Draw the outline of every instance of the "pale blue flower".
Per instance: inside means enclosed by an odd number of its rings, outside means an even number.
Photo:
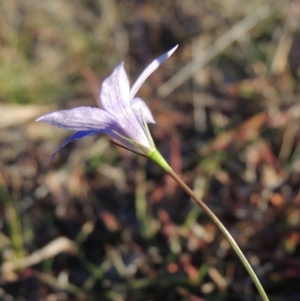
[[[99,96],[99,100],[101,108],[89,107],[78,107],[73,109],[56,111],[52,113],[39,117],[36,121],[42,121],[67,130],[78,131],[72,136],[65,141],[53,155],[64,146],[71,141],[99,133],[103,133],[117,140],[131,150],[140,154],[147,155],[155,148],[147,127],[146,123],[155,123],[154,119],[147,105],[142,99],[135,96],[140,87],[149,76],[154,71],[175,51],[178,46],[177,46],[154,60],[142,73],[130,89],[129,81],[125,71],[123,62],[116,67],[110,76],[103,81]]]

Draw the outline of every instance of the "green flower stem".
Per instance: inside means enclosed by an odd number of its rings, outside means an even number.
[[[252,268],[250,264],[237,244],[231,235],[222,223],[209,207],[200,199],[194,193],[171,168],[158,151],[155,148],[148,153],[148,157],[151,159],[166,171],[178,184],[194,201],[211,219],[217,226],[224,235],[239,258],[243,264],[253,281],[256,286],[259,293],[263,301],[269,301],[269,300],[258,278]]]
[[[203,201],[198,198],[195,194],[181,179],[172,169],[167,172],[178,184],[195,202],[211,219],[217,226],[221,231],[229,242],[231,246],[234,250],[241,261],[255,284],[260,295],[263,301],[269,301],[269,300],[258,278],[252,268],[250,264],[237,244],[231,235],[222,223],[218,218]]]

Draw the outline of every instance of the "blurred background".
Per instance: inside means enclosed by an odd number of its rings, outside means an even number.
[[[157,123],[150,127],[157,147],[175,170],[222,220],[253,266],[271,300],[300,300],[300,141],[299,120],[300,34],[299,29],[300,1],[223,0],[127,0],[51,0],[1,0],[0,5],[0,300],[119,300],[218,301],[260,300],[251,280],[227,242],[212,223],[159,167],[112,144],[103,136],[94,136],[70,143],[51,161],[51,155],[70,132],[33,121],[39,116],[54,110],[79,106],[97,106],[97,96],[101,82],[119,62],[123,60],[132,83],[152,59],[179,44],[179,48],[146,82],[137,94],[149,104]]]

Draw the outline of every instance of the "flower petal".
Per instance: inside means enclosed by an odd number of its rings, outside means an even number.
[[[129,96],[130,90],[129,81],[126,73],[124,68],[124,64],[123,62],[117,66],[109,77],[104,80],[100,92],[100,101],[103,109],[114,116],[117,114],[122,114],[122,110],[130,106],[130,101]]]
[[[56,155],[61,149],[62,148],[67,144],[75,140],[79,139],[96,134],[102,132],[100,131],[80,131],[78,132],[77,132],[73,135],[64,141],[54,153],[52,154],[51,159],[51,160],[55,160],[54,159]]]
[[[118,129],[118,124],[114,117],[105,111],[98,108],[86,107],[79,107],[73,109],[56,111],[46,115],[40,117],[35,121],[41,121],[67,130],[84,131],[96,130],[97,131],[107,131],[112,128],[116,130]]]
[[[148,77],[166,60],[171,56],[176,49],[177,49],[178,45],[176,45],[176,46],[166,53],[160,56],[150,63],[138,78],[135,82],[130,91],[130,99],[132,100],[141,86]]]
[[[149,108],[145,102],[141,98],[137,97],[135,97],[132,101],[131,105],[135,114],[142,124],[143,124],[143,121],[141,115],[141,110],[147,124],[148,123],[155,123],[155,121],[151,112]]]
[[[142,145],[147,146],[147,148],[149,144],[145,132],[143,125],[135,114],[131,105],[129,94],[129,82],[124,67],[122,62],[115,68],[113,72],[109,77],[104,80],[100,93],[100,98],[103,109],[113,116],[116,119],[121,130],[117,131],[122,135],[135,141]]]

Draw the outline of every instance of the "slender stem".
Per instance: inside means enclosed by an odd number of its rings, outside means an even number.
[[[269,300],[258,278],[252,268],[250,264],[237,244],[231,235],[222,223],[218,218],[203,201],[198,198],[195,194],[181,179],[172,169],[171,170],[167,170],[167,172],[178,184],[195,202],[212,220],[218,227],[227,239],[246,269],[253,281],[256,286],[259,293],[263,301],[269,301]]]
[[[146,200],[145,191],[145,174],[144,170],[145,166],[145,160],[139,160],[144,158],[138,157],[138,168],[136,177],[136,181],[137,185],[135,193],[135,204],[136,216],[139,226],[141,236],[146,239],[150,238],[151,234],[151,227],[148,226],[151,222],[151,217],[148,213],[147,210],[148,205]]]

